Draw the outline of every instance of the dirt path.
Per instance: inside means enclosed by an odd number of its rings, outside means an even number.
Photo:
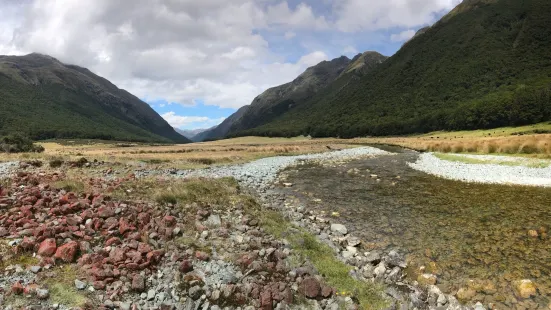
[[[444,292],[454,294],[458,292],[465,301],[480,301],[487,305],[494,304],[500,309],[525,309],[548,308],[551,292],[551,264],[549,257],[551,242],[547,235],[551,218],[551,190],[542,188],[471,184],[441,179],[410,168],[407,163],[416,161],[418,154],[410,151],[401,151],[398,155],[377,157],[353,161],[345,164],[325,167],[307,165],[285,171],[281,176],[294,185],[289,189],[281,189],[288,194],[296,196],[308,209],[338,212],[341,221],[373,249],[399,248],[408,251],[411,263],[410,277],[416,277],[421,267],[426,272],[437,275],[439,285]],[[518,296],[517,282],[524,279],[531,280],[538,286],[537,296],[525,299]]]

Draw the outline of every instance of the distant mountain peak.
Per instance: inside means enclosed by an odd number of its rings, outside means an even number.
[[[355,72],[366,73],[373,68],[385,61],[388,57],[381,54],[375,51],[366,51],[355,56],[352,60],[348,66],[344,71],[343,74],[351,72]]]

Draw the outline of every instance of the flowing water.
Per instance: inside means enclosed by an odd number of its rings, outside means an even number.
[[[355,161],[339,165],[321,167],[316,165],[307,165],[289,169],[283,174],[294,186],[289,190],[310,208],[341,213],[338,222],[343,223],[371,249],[400,248],[407,252],[410,265],[408,276],[415,278],[421,268],[438,276],[438,285],[444,292],[454,294],[460,289],[467,293],[462,300],[469,303],[479,301],[487,305],[492,303],[495,309],[550,309],[551,285],[551,240],[547,234],[551,221],[551,188],[470,184],[437,178],[409,168],[406,163],[416,160],[417,153],[402,150],[399,154]],[[518,297],[514,289],[514,280],[530,279],[537,285],[537,295],[527,299]]]

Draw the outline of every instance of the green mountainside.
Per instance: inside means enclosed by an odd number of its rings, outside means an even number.
[[[131,94],[118,88],[108,81],[81,67],[63,64],[54,58],[39,54],[31,54],[24,56],[0,56],[0,136],[17,133],[27,135],[34,139],[67,138],[83,138],[150,142],[185,143],[190,141],[178,133],[147,104]]]
[[[242,107],[217,127],[201,134],[195,139],[209,140],[219,138],[268,123],[291,111],[310,99],[319,91],[326,87],[344,73],[347,72],[361,75],[371,70],[384,61],[387,57],[375,52],[368,52],[358,55],[351,60],[344,56],[328,61],[324,61],[308,69],[291,82],[275,87],[268,89],[260,95],[256,97],[250,105]]]
[[[419,133],[437,130],[450,130],[492,128],[503,126],[531,124],[551,119],[551,0],[466,0],[430,28],[423,29],[394,55],[363,75],[347,72],[309,98],[269,122],[254,128],[231,133],[230,136],[249,135],[290,136],[300,135],[352,137],[366,135],[391,135]]]

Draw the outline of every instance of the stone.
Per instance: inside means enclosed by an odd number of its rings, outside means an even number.
[[[37,254],[44,257],[50,257],[56,253],[57,248],[55,239],[45,239],[45,240],[41,242],[38,250]]]
[[[535,230],[529,230],[528,232],[528,236],[535,238],[539,237],[538,236],[538,232]]]
[[[41,266],[31,266],[30,269],[30,271],[36,274],[36,273],[40,272],[41,268]]]
[[[131,285],[132,289],[133,290],[137,292],[143,292],[145,289],[145,279],[142,275],[138,274],[137,274],[133,276]]]
[[[331,227],[331,231],[334,233],[338,233],[342,235],[346,235],[348,233],[347,229],[344,225],[340,224],[332,224]]]
[[[316,298],[320,295],[321,291],[321,286],[318,280],[313,277],[309,277],[304,279],[301,283],[301,290],[306,297],[311,298]]]
[[[435,285],[437,281],[437,277],[435,275],[431,274],[426,274],[426,273],[418,276],[417,281],[422,285]]]
[[[381,259],[381,255],[377,252],[366,252],[365,255],[365,260],[370,263],[372,263],[379,262]]]
[[[377,279],[381,279],[383,278],[386,271],[386,268],[383,262],[380,262],[377,267],[373,270],[373,276]]]
[[[22,284],[18,281],[19,282],[14,283],[11,288],[11,292],[17,295],[23,294],[24,290],[24,288]]]
[[[149,300],[154,300],[154,299],[156,295],[156,291],[154,289],[150,289],[147,294],[147,295],[146,299]]]
[[[522,279],[524,280],[515,281],[513,284],[515,291],[516,295],[521,298],[525,299],[536,295],[537,290],[536,286],[531,280],[527,279]]]
[[[201,287],[197,285],[192,287],[191,287],[188,292],[188,296],[194,300],[198,300],[200,298],[203,293],[203,291]]]
[[[343,251],[341,254],[343,258],[348,259],[354,257],[354,253],[349,251]]]
[[[407,264],[404,256],[400,254],[397,251],[393,250],[388,253],[389,254],[385,257],[385,261],[388,265],[393,266],[397,266],[401,268],[406,268]]]
[[[49,297],[49,290],[45,289],[37,289],[36,292],[37,297],[40,299],[48,299]]]
[[[217,228],[221,226],[221,219],[219,215],[213,214],[207,218],[207,219],[204,224],[208,227],[211,228]]]
[[[262,291],[260,295],[260,303],[261,309],[266,310],[274,309],[273,308],[273,301],[271,291],[268,289],[266,289]]]
[[[193,266],[191,262],[188,260],[184,260],[180,265],[179,270],[183,273],[187,273],[193,270]]]
[[[456,295],[459,300],[463,302],[471,300],[476,294],[476,293],[477,292],[470,288],[460,288],[456,294]]]
[[[479,302],[477,302],[474,307],[474,310],[486,310],[486,308]]]
[[[201,251],[196,251],[195,256],[198,259],[202,261],[208,261],[210,258],[209,254],[205,252]]]
[[[77,242],[72,241],[63,245],[57,249],[55,254],[55,258],[58,259],[62,260],[63,262],[70,263],[75,262],[77,253],[79,246]]]
[[[355,237],[349,237],[347,240],[347,242],[348,246],[352,247],[356,247],[360,245],[361,241],[359,238]]]
[[[77,279],[75,279],[74,283],[76,288],[79,290],[84,290],[86,288],[87,284],[84,282]]]
[[[353,246],[347,246],[346,249],[347,251],[352,253],[353,255],[357,253],[357,248]]]

